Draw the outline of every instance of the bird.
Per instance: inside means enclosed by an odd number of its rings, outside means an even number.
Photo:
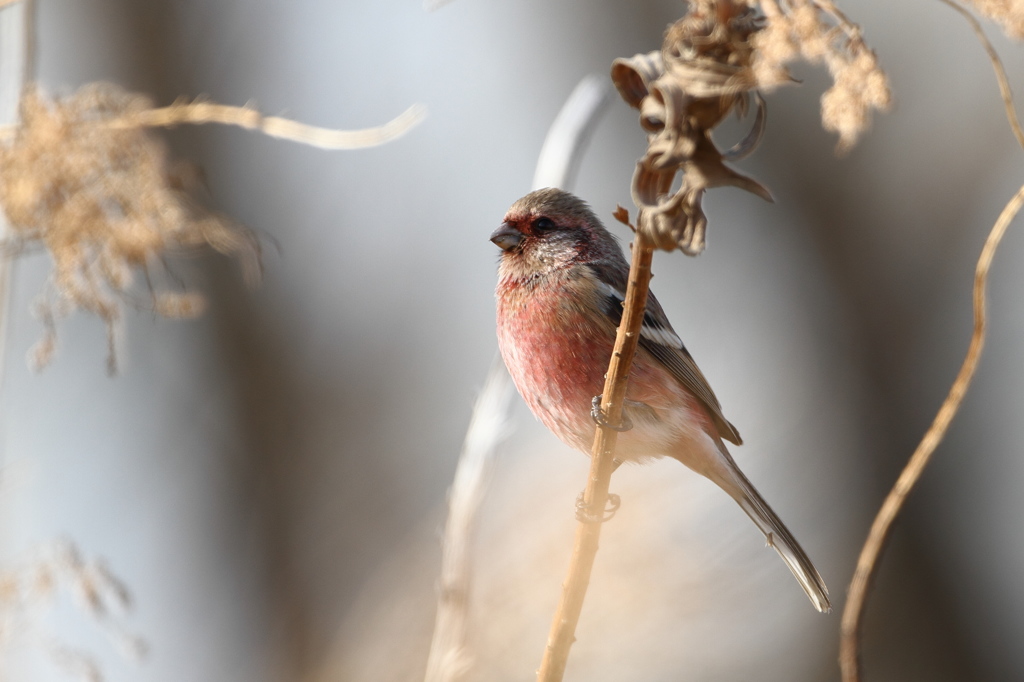
[[[516,387],[533,414],[564,443],[589,455],[595,429],[591,402],[601,391],[622,314],[629,268],[617,241],[583,200],[561,189],[547,188],[531,192],[514,203],[489,239],[501,249],[496,290],[497,333],[500,352]],[[628,380],[622,422],[632,427],[619,434],[614,458],[619,462],[640,462],[668,455],[712,481],[737,502],[782,558],[819,613],[831,611],[827,587],[800,544],[738,466],[722,441],[743,444],[738,431],[724,416],[719,401],[667,317],[655,295],[648,295],[638,346]]]

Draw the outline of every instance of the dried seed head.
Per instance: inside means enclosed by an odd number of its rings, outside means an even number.
[[[1024,39],[1024,0],[969,0],[979,13],[999,23],[1008,36],[1016,40]]]
[[[126,297],[140,270],[152,287],[152,275],[161,273],[166,257],[203,246],[243,259],[250,280],[258,277],[259,245],[250,233],[225,218],[203,210],[184,193],[181,180],[169,171],[165,147],[152,133],[130,121],[151,108],[150,100],[106,83],[89,84],[67,99],[51,101],[33,88],[26,89],[21,102],[21,120],[12,137],[0,143],[0,202],[12,232],[7,247],[15,251],[27,245],[42,244],[54,261],[48,288],[36,307],[45,324],[44,337],[32,352],[32,365],[43,366],[51,360],[55,346],[56,320],[76,309],[85,309],[106,321],[113,362],[114,340]],[[150,290],[151,306],[157,313],[177,317],[188,316],[201,310],[198,294],[167,294],[158,287]]]
[[[864,45],[859,28],[844,17],[829,0],[691,0],[687,14],[667,30],[662,50],[613,62],[611,77],[624,101],[640,111],[640,124],[648,135],[648,151],[638,163],[633,180],[633,197],[640,211],[636,226],[658,249],[680,249],[693,256],[704,250],[706,222],[701,203],[705,190],[719,186],[736,186],[770,200],[770,193],[757,182],[727,167],[724,163],[744,157],[757,146],[764,128],[765,106],[757,90],[768,90],[793,81],[786,65],[798,57],[827,66],[835,82],[822,98],[823,127],[839,134],[838,152],[849,150],[869,124],[871,110],[888,108],[890,100],[889,84],[873,53]],[[745,116],[753,99],[757,105],[757,118],[750,135],[734,149],[722,153],[711,140],[711,132],[731,111]],[[677,174],[682,174],[678,188],[673,190]]]
[[[856,142],[860,134],[868,127],[871,109],[885,110],[889,107],[891,98],[887,80],[879,68],[873,53],[863,48],[851,57],[838,57],[829,61],[829,68],[833,75],[835,83],[822,97],[822,118],[824,129],[839,133],[837,152],[843,153],[849,150]]]
[[[875,55],[864,43],[859,26],[851,22],[828,0],[762,0],[766,27],[750,39],[755,49],[753,67],[758,87],[766,91],[793,82],[786,65],[800,57],[813,64],[825,63],[835,84],[822,96],[822,121],[824,129],[838,133],[837,153],[849,151],[870,124],[871,110],[885,111],[889,106],[891,98],[888,78],[878,65]]]
[[[641,126],[648,134],[648,151],[638,163],[633,182],[633,199],[641,210],[636,226],[658,249],[671,250],[678,248],[693,256],[704,250],[706,221],[700,201],[708,188],[727,185],[740,187],[766,198],[771,198],[765,187],[725,166],[728,156],[717,149],[709,133],[731,112],[745,115],[756,80],[752,65],[753,49],[749,40],[762,26],[759,17],[744,3],[721,0],[691,3],[689,13],[668,29],[661,52],[614,61],[612,79],[625,101],[640,111]],[[758,143],[763,122],[763,102],[757,97],[759,117],[755,132],[743,145],[743,149],[732,151],[732,158],[750,152]],[[682,178],[678,190],[672,190],[677,174]]]

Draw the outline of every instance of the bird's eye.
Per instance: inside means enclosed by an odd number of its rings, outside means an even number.
[[[545,217],[541,217],[534,221],[533,226],[536,230],[541,231],[548,231],[552,230],[556,228],[556,224],[550,219]]]

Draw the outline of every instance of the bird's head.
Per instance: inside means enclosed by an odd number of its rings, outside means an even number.
[[[621,252],[613,236],[607,231],[587,204],[573,194],[554,188],[548,188],[532,192],[515,202],[507,212],[501,225],[489,238],[502,249],[502,265],[519,271],[532,272],[552,270],[578,263],[593,262],[609,258],[613,252],[620,257]]]

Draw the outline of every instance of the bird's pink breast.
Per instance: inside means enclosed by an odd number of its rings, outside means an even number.
[[[509,291],[506,297],[499,296],[499,346],[514,381],[533,413],[563,441],[579,449],[588,450],[594,426],[588,415],[592,397],[601,393],[614,339],[610,323],[602,328],[600,321],[591,318],[575,303],[571,283],[548,292],[530,293]]]
[[[506,282],[498,283],[498,339],[501,352],[515,384],[533,413],[566,444],[588,453],[593,440],[595,425],[590,416],[591,399],[603,391],[605,375],[614,345],[615,329],[610,319],[602,314],[598,302],[587,297],[597,296],[597,289],[580,277],[566,277],[535,287]],[[620,435],[617,453],[628,460],[673,453],[679,443],[714,428],[706,412],[699,403],[665,368],[646,352],[640,350],[634,361],[627,390],[627,400],[644,403],[655,417],[653,421],[634,424],[634,429]]]

